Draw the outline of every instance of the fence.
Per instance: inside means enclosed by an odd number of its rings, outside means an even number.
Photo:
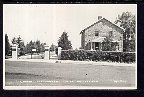
[[[119,62],[130,63],[135,62],[135,52],[123,52],[107,51],[99,51],[83,50],[62,50],[61,53],[61,60],[78,60],[83,61],[87,60],[98,61],[106,61]]]

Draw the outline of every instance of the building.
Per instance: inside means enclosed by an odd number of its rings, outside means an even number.
[[[106,38],[110,38],[111,39],[110,42],[112,46],[114,44],[117,43],[117,45],[113,46],[114,49],[110,51],[123,51],[123,35],[124,31],[123,28],[120,27],[104,18],[101,17],[103,16],[98,16],[98,21],[95,23],[86,28],[80,32],[81,36],[81,47],[86,50],[98,50],[103,51],[104,46],[105,47],[104,43],[106,39]]]

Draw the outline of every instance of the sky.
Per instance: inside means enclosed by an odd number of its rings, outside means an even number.
[[[68,34],[69,37],[68,37],[72,44],[73,49],[78,48],[81,46],[81,37],[80,32],[87,27],[98,21],[98,16],[102,16],[102,17],[107,19],[112,22],[114,22],[120,13],[121,16],[122,12],[130,11],[133,14],[137,15],[137,5],[135,4],[4,4],[3,7],[3,33],[7,33],[10,43],[13,38],[13,37],[17,37],[20,35],[25,44],[31,41],[31,40],[34,41],[39,40],[42,42],[44,42],[49,45],[53,44],[57,45],[58,40],[61,35],[64,31],[69,33]]]

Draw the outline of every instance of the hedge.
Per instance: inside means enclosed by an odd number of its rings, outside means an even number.
[[[62,50],[61,55],[61,60],[78,60],[82,61],[86,60],[99,61],[106,61],[119,62],[130,63],[135,62],[135,53],[133,52],[112,52],[100,51],[96,51],[80,50]]]

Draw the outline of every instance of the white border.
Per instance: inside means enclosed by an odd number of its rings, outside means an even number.
[[[5,40],[4,25],[4,21],[3,24],[3,89],[6,90],[130,90],[137,89],[137,4],[129,4],[132,5],[136,5],[136,59],[135,74],[135,86],[133,87],[98,87],[94,86],[96,87],[92,86],[5,86]],[[3,10],[4,8],[4,3],[3,5]],[[4,13],[3,15],[3,20],[4,18]],[[113,4],[108,4],[111,5],[115,5]],[[81,5],[80,3],[79,5]],[[103,3],[102,5],[104,5]]]
[[[79,89],[84,90],[131,90],[136,89],[138,88],[132,87],[99,87],[85,86],[5,86],[4,89],[9,90],[81,90]]]

